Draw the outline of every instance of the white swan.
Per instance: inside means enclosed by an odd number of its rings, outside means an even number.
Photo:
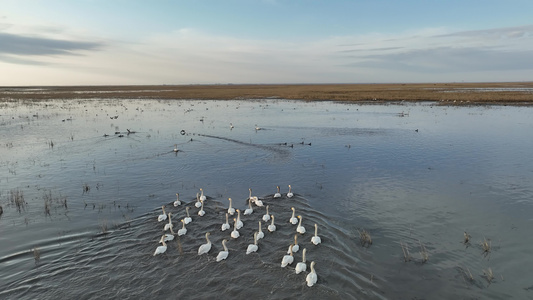
[[[236,237],[237,239],[240,235],[237,229],[237,221],[234,217],[234,229],[231,233],[231,237],[236,239]]]
[[[249,215],[253,213],[253,209],[252,207],[251,200],[249,200],[249,208],[245,209],[244,214],[245,215]]]
[[[179,199],[179,193],[176,193],[177,199],[178,200],[175,200],[173,204],[174,204],[174,207],[176,207],[180,205],[181,205],[181,201]]]
[[[227,250],[226,244],[227,240],[225,238],[222,242],[222,243],[224,250],[219,252],[219,254],[217,256],[216,261],[219,262],[222,260],[224,260],[228,257],[229,253],[228,248]]]
[[[274,224],[274,215],[271,215],[271,223],[268,227],[268,229],[271,233],[272,232],[276,231],[276,226]]]
[[[289,192],[287,193],[287,197],[290,198],[294,196],[294,195],[291,190],[291,185],[288,185],[289,189]]]
[[[302,272],[305,272],[306,270],[307,265],[306,264],[306,250],[304,247],[302,254],[302,262],[298,262],[295,268],[296,275]]]
[[[292,249],[292,244],[289,249],[290,251],[290,253],[282,258],[281,267],[286,267],[288,265],[293,263],[294,259]]]
[[[253,189],[249,188],[249,200],[250,200],[254,202],[258,200],[258,197],[256,196],[252,196],[252,190]]]
[[[166,225],[165,223],[164,230],[165,231],[166,231],[174,227],[173,226],[173,225],[171,221],[171,212],[168,213],[168,219],[169,221]]]
[[[176,233],[174,232],[172,228],[170,228],[170,232],[172,233],[168,234],[164,234],[164,240],[165,242],[170,241],[172,241],[174,238]],[[161,244],[161,241],[160,242]]]
[[[295,208],[293,207],[291,207],[292,212],[292,216],[289,221],[291,224],[295,225],[298,223],[298,219],[295,216]]]
[[[155,251],[153,255],[154,256],[160,254],[165,253],[167,249],[167,246],[164,240],[165,236],[163,235],[160,240],[160,243],[162,243],[162,246],[158,246]]]
[[[246,254],[249,254],[253,252],[257,252],[258,248],[257,243],[257,232],[255,232],[254,235],[254,244],[250,244],[247,249]]]
[[[198,192],[196,196],[197,202],[196,201],[195,206],[196,208],[200,208],[201,207],[201,203],[199,198],[199,194]]]
[[[178,230],[178,236],[181,236],[186,234],[187,232],[187,230],[185,226],[185,222],[184,219],[181,220],[182,224],[182,228]]]
[[[200,188],[201,193],[200,198],[201,201],[205,201],[206,200],[206,196],[204,195],[203,190],[204,189]]]
[[[173,151],[176,152],[178,152],[177,144],[175,144],[174,147]]]
[[[243,223],[240,218],[240,210],[238,209],[236,210],[238,215],[237,218],[236,224],[236,228],[239,229],[243,227]]]
[[[205,235],[205,236],[207,242],[206,244],[202,244],[198,249],[198,255],[206,254],[210,251],[211,247],[212,246],[210,241],[209,238],[210,233],[208,231]]]
[[[191,221],[192,223],[192,219],[189,214],[189,207],[186,207],[186,209],[187,217],[184,218],[185,224],[189,224]]]
[[[263,234],[262,228],[261,221],[258,221],[259,227],[257,237],[258,240],[263,238],[264,236],[264,232]]]
[[[233,199],[229,198],[228,199],[230,203],[228,209],[228,213],[233,216],[235,212],[235,210],[232,206],[232,200]]]
[[[299,225],[297,227],[297,232],[301,234],[304,234],[306,232],[305,227],[301,225],[302,223],[302,218],[300,214],[298,217],[299,221]]]
[[[230,229],[230,225],[228,221],[228,213],[226,213],[226,222],[222,224],[221,229],[223,231]]]
[[[271,221],[270,220],[269,207],[267,204],[266,209],[266,213],[263,215],[262,220],[265,222]]]
[[[287,255],[288,253],[289,255],[291,248],[292,245],[292,250],[294,254],[295,253],[299,251],[299,247],[297,239],[297,234],[295,234],[294,239],[294,243],[295,244],[291,245],[287,251]]]
[[[317,245],[321,243],[321,239],[317,234],[317,225],[315,222],[315,235],[311,238],[311,242],[315,245]]]
[[[308,286],[311,287],[317,282],[317,275],[314,268],[315,263],[313,260],[310,265],[311,272],[307,275],[306,279],[307,283]]]
[[[277,191],[274,195],[273,198],[279,198],[281,197],[280,188],[281,187],[277,186]]]
[[[162,214],[158,216],[158,220],[159,222],[163,221],[167,219],[167,215],[165,211],[165,207],[163,204],[162,209],[163,213]]]
[[[198,214],[199,216],[203,216],[205,215],[204,206],[204,202],[205,201],[201,200],[201,207],[199,211],[198,210]]]

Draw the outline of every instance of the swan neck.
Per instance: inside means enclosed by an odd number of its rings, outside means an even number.
[[[315,224],[315,238],[317,235],[317,224]]]

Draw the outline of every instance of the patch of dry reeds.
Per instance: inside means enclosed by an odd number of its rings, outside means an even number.
[[[426,263],[427,262],[429,258],[429,254],[425,246],[422,244],[420,240],[419,239],[420,248],[420,252],[422,260],[422,263]]]
[[[482,255],[486,258],[491,255],[490,254],[492,249],[491,244],[491,240],[489,239],[488,241],[484,236],[484,240],[480,243],[481,245],[482,251]]]
[[[358,230],[360,242],[363,247],[370,247],[372,244],[372,240],[371,236],[368,231],[367,231],[364,229],[360,230],[362,231]]]
[[[400,242],[400,245],[402,249],[404,258],[404,262],[407,262],[411,260],[411,256],[409,252],[409,250],[407,244],[402,244],[404,243]]]
[[[36,265],[40,260],[40,249],[36,247],[33,250],[34,257]]]
[[[18,189],[12,189],[10,192],[9,198],[9,202],[16,207],[17,211],[21,213],[23,209],[25,211],[27,202],[26,204],[24,197],[24,196],[22,191]]]

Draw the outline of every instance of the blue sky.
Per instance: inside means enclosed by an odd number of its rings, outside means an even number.
[[[168,1],[106,0],[0,0],[0,86],[24,85],[204,84],[247,83],[346,83],[528,81],[533,80],[533,1],[525,0],[492,1],[382,0],[365,1],[211,0]]]

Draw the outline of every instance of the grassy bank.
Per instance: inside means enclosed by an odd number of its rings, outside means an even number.
[[[510,82],[508,83],[447,83],[425,84],[335,84],[261,85],[169,85],[147,86],[79,86],[57,87],[0,87],[0,99],[4,101],[15,100],[72,99],[114,98],[125,99],[137,99],[141,98],[152,99],[252,99],[275,98],[303,100],[378,102],[401,101],[438,101],[443,104],[450,105],[496,104],[507,105],[533,105],[533,82]]]

